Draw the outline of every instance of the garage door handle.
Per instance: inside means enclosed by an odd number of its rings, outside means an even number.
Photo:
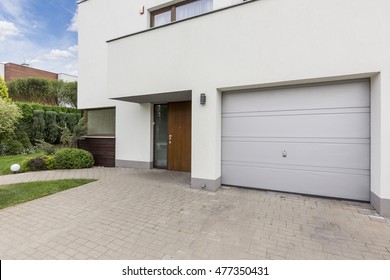
[[[287,157],[287,150],[282,150],[282,157]]]

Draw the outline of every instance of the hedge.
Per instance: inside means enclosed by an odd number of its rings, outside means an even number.
[[[32,135],[34,140],[44,140],[45,138],[45,117],[44,119],[45,112],[41,110],[34,110],[33,113],[33,118],[32,131],[33,131]]]
[[[65,127],[65,125],[69,128],[73,128],[78,121],[83,115],[82,111],[77,109],[57,106],[46,105],[35,103],[15,102],[15,103],[22,113],[22,118],[16,126],[18,129],[26,132],[31,142],[35,144],[35,140],[41,139],[51,143],[58,143],[60,139],[60,131],[58,127]],[[39,125],[34,122],[34,111],[39,111],[43,112],[44,122],[43,126],[46,128],[41,128],[41,119],[35,119],[35,121],[39,121]],[[38,126],[40,130],[37,133],[34,129]]]
[[[53,144],[57,141],[59,133],[59,128],[57,124],[57,112],[51,111],[47,111],[46,110],[44,120],[45,118],[45,128],[44,135],[45,133],[45,138],[44,138],[47,143]]]
[[[29,78],[20,78],[7,82],[9,97],[15,101],[30,102],[34,102],[46,104],[50,104],[77,107],[77,82],[67,82],[60,80],[51,80],[43,78],[31,77]]]

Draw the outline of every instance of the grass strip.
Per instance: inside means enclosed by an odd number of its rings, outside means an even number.
[[[95,181],[97,181],[93,179],[65,179],[61,180],[43,181],[20,183],[5,185],[0,185],[0,209],[1,209],[32,200],[45,196],[76,187]]]
[[[43,153],[37,153],[33,154],[16,155],[12,156],[0,156],[0,175],[12,174],[11,173],[13,172],[9,169],[11,165],[16,163],[20,165],[24,159],[33,157],[37,157],[43,155]]]

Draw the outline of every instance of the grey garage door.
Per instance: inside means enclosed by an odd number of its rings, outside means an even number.
[[[295,87],[236,92],[224,92],[222,102],[222,184],[325,196],[369,201],[370,189],[370,85],[368,80],[361,80],[332,84],[321,84]]]

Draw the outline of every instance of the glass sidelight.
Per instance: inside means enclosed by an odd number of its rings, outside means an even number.
[[[168,129],[167,125],[168,105],[166,104],[159,104],[154,106],[154,160],[153,164],[155,168],[167,168],[168,146],[168,133],[167,129]]]

